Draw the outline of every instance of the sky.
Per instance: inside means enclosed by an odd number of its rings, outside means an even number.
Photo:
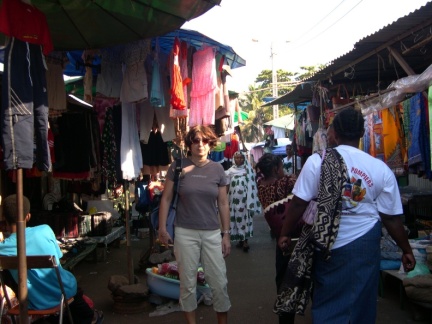
[[[276,70],[281,69],[292,72],[301,72],[300,66],[314,66],[320,64],[326,64],[352,50],[355,43],[431,1],[421,0],[304,0],[299,1],[289,0],[222,0],[221,5],[213,8],[203,15],[184,24],[182,28],[195,30],[223,44],[231,46],[237,54],[246,60],[246,66],[238,68],[232,70],[232,76],[227,82],[230,90],[241,92],[248,91],[249,85],[254,85],[254,81],[262,70],[272,70],[273,64]]]

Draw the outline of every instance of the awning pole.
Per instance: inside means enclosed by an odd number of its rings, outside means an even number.
[[[129,193],[129,181],[125,180],[124,184],[125,200],[125,221],[126,235],[127,253],[127,257],[128,275],[129,283],[130,285],[134,284],[134,271],[132,255],[131,251],[130,226],[130,222]]]
[[[28,316],[27,312],[28,308],[27,295],[28,291],[27,286],[27,271],[26,252],[26,248],[25,227],[26,229],[25,217],[23,207],[23,169],[17,169],[17,205],[18,209],[17,222],[17,245],[18,267],[18,297],[19,301],[20,317],[19,322],[22,324],[28,324]]]

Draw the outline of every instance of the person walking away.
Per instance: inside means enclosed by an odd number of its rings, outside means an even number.
[[[234,161],[234,165],[225,172],[228,179],[228,186],[227,184],[230,216],[230,232],[232,241],[238,240],[236,247],[242,248],[244,252],[248,252],[250,247],[247,239],[253,236],[253,217],[261,213],[261,205],[257,197],[257,189],[255,177],[255,173],[245,156],[240,150],[233,154]]]
[[[312,225],[305,225],[292,256],[274,307],[275,313],[288,312],[303,314],[309,298],[313,282],[312,309],[313,323],[349,323],[353,324],[376,323],[377,294],[380,268],[380,243],[382,224],[402,250],[402,263],[405,271],[412,271],[416,262],[401,220],[402,206],[396,178],[393,173],[385,163],[358,149],[360,139],[364,134],[364,120],[360,111],[353,108],[347,108],[336,115],[333,122],[335,140],[339,146],[326,150],[324,160],[317,152],[308,158],[293,189],[294,197],[287,210],[290,217],[285,218],[281,234],[278,243],[280,248],[287,249],[291,242],[292,230],[296,220],[300,219],[310,200],[317,198],[318,204],[318,214]]]
[[[208,159],[209,150],[216,145],[217,137],[210,127],[198,125],[190,128],[184,139],[185,144],[190,154],[181,160],[182,171],[179,178],[178,202],[175,223],[175,230],[174,251],[178,267],[180,279],[180,305],[189,324],[196,324],[196,318],[195,311],[197,307],[196,289],[197,281],[197,272],[200,262],[204,270],[206,281],[211,288],[213,295],[213,307],[216,313],[218,324],[226,324],[231,303],[228,294],[225,258],[229,256],[231,250],[230,235],[229,230],[230,226],[228,201],[226,189],[227,182],[225,173],[221,164]],[[175,163],[172,163],[168,170],[159,210],[159,226],[158,237],[163,245],[173,241],[166,229],[166,221],[169,208],[174,192],[174,179]]]
[[[287,198],[291,193],[296,180],[296,176],[292,174],[288,175],[284,173],[282,160],[277,156],[270,153],[265,153],[259,160],[256,166],[258,182],[258,197],[262,205],[264,215],[269,225],[274,236],[278,239],[280,235],[282,214],[286,217],[290,216],[284,212],[290,200]],[[279,289],[291,255],[290,251],[285,253],[276,243],[276,258],[275,256],[276,275],[275,279],[277,289]],[[283,313],[279,315],[279,324],[290,324],[294,323],[295,314],[287,313]],[[272,222],[272,219],[279,219],[279,222]]]

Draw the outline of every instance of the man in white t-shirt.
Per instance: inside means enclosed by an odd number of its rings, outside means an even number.
[[[288,175],[289,175],[293,174],[294,166],[294,153],[291,144],[287,144],[289,145],[286,145],[286,152],[287,156],[283,159],[283,164],[284,172]],[[295,167],[297,171],[296,173],[298,173],[301,169],[301,157],[297,156],[296,155],[296,160],[295,158],[296,163]]]

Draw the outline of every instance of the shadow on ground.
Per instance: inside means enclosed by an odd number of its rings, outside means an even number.
[[[227,260],[229,287],[229,292],[232,304],[232,308],[229,313],[229,322],[237,324],[265,324],[278,323],[277,316],[271,311],[275,299],[276,289],[274,281],[275,241],[271,239],[267,226],[263,217],[256,217],[254,224],[254,237],[250,239],[250,249],[247,254],[233,244],[232,253]],[[174,312],[161,316],[148,316],[155,309],[153,304],[150,310],[135,314],[119,314],[112,311],[114,302],[107,287],[110,275],[123,275],[128,277],[127,246],[124,240],[119,247],[110,246],[105,261],[97,263],[86,260],[76,266],[74,272],[80,285],[88,296],[93,299],[96,307],[105,313],[105,323],[127,324],[134,323],[146,323],[150,322],[154,324],[173,323],[186,323],[181,312]],[[378,314],[376,323],[380,324],[397,323],[430,323],[429,314],[423,311],[424,320],[414,321],[412,307],[409,302],[405,303],[404,309],[400,309],[398,283],[387,282],[385,288],[385,298],[378,297]],[[139,239],[131,235],[131,243],[130,252],[132,256],[134,272],[141,282],[146,282],[145,271],[138,266],[141,255],[149,249],[149,238]],[[200,304],[197,310],[197,323],[216,323],[216,318],[211,306]],[[309,308],[305,316],[298,316],[295,324],[312,323]]]

